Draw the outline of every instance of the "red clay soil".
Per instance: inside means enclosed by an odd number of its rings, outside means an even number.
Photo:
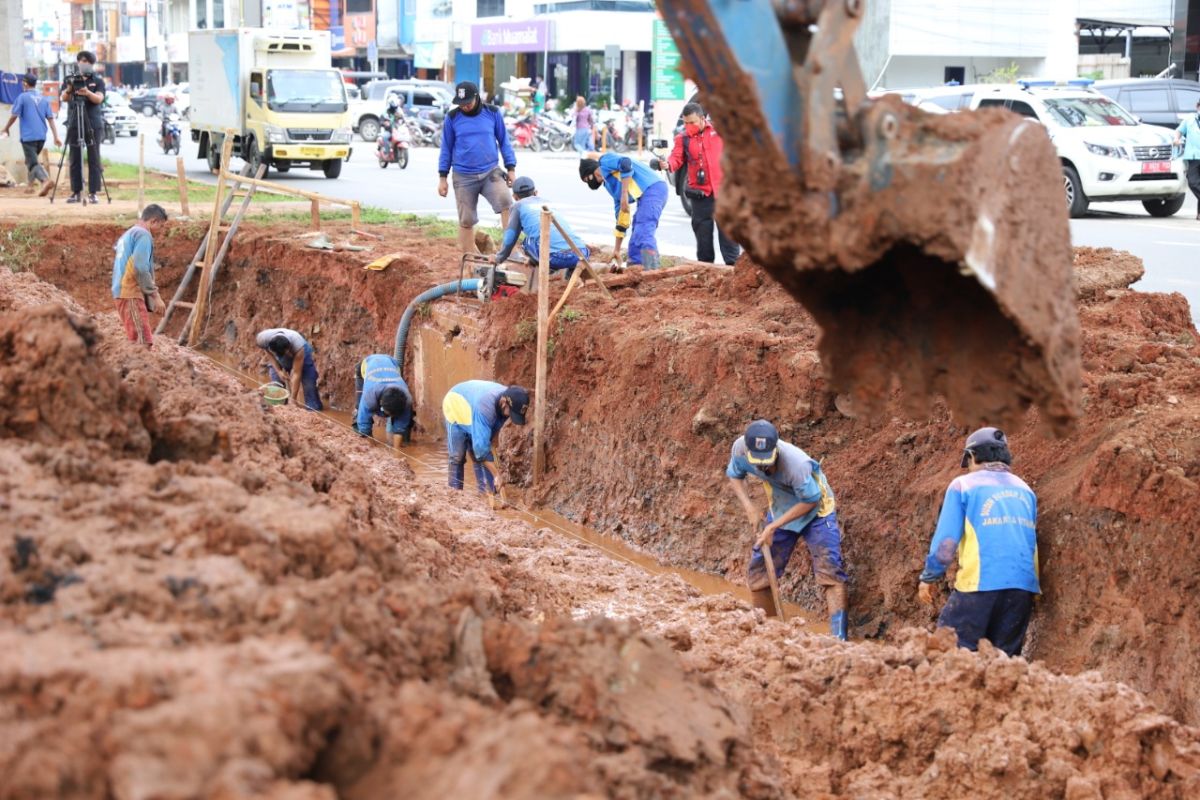
[[[916,602],[915,587],[945,488],[956,474],[966,428],[955,425],[944,407],[916,420],[905,417],[905,398],[896,391],[883,415],[867,415],[830,390],[817,355],[817,326],[774,282],[744,259],[732,275],[710,270],[619,292],[620,305],[609,307],[588,290],[569,301],[579,316],[554,324],[548,412],[548,479],[542,500],[596,530],[616,533],[667,562],[743,579],[748,551],[744,517],[725,484],[724,469],[732,442],[755,417],[772,418],[786,438],[822,460],[838,500],[851,583],[852,636],[882,636],[898,626],[931,623],[930,611]],[[1083,413],[1076,433],[1062,440],[1045,438],[1038,414],[1010,431],[1016,470],[1039,493],[1039,535],[1044,595],[1032,627],[1029,653],[1053,667],[1073,672],[1093,669],[1138,688],[1190,722],[1200,721],[1200,670],[1190,652],[1200,633],[1200,615],[1189,601],[1198,589],[1196,532],[1200,525],[1200,346],[1183,297],[1127,290],[1141,274],[1141,263],[1126,254],[1080,248],[1076,260],[1083,336]],[[513,342],[512,326],[535,315],[531,297],[492,306],[490,327],[500,375],[533,385],[533,344]],[[814,609],[822,605],[806,561],[797,558],[783,583],[784,592]]]
[[[1134,691],[1090,675],[1069,678],[989,650],[974,655],[954,649],[948,635],[903,631],[893,644],[842,644],[772,622],[729,595],[701,597],[676,577],[654,576],[548,531],[494,516],[477,498],[419,482],[402,462],[314,414],[267,406],[203,359],[163,341],[150,352],[125,342],[111,313],[90,317],[62,293],[31,275],[0,271],[0,407],[14,410],[0,419],[0,752],[0,798],[92,797],[307,798],[450,797],[776,797],[1187,798],[1200,793],[1200,731],[1172,721]]]

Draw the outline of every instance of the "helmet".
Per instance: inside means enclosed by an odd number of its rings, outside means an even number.
[[[393,111],[399,108],[401,103],[399,96],[395,94],[392,94],[388,96],[387,105],[388,110]]]
[[[167,105],[174,105],[175,99],[173,95],[168,94],[163,96],[163,102]]]

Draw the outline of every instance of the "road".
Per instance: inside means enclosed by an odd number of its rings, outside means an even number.
[[[1088,217],[1070,221],[1074,245],[1105,246],[1130,251],[1144,260],[1147,275],[1134,287],[1144,291],[1179,292],[1188,299],[1194,320],[1200,325],[1200,229],[1195,198],[1190,196],[1182,211],[1170,218],[1156,219],[1146,214],[1139,203],[1095,203]],[[374,145],[355,139],[353,156],[336,181],[327,181],[320,172],[294,171],[284,175],[272,172],[271,179],[393,210],[455,219],[453,197],[437,197],[437,149],[414,147],[407,170],[380,169],[373,155]],[[613,216],[607,193],[590,191],[579,179],[575,154],[518,152],[518,173],[534,178],[541,196],[548,198],[583,238],[602,244],[611,241]],[[690,226],[677,198],[671,197],[659,228],[660,249],[665,255],[694,257],[695,245]],[[175,172],[175,160],[155,147],[157,120],[143,119],[148,167]],[[185,131],[183,153],[188,177],[198,181],[214,181]],[[104,156],[118,162],[137,163],[137,139],[130,136],[104,148]],[[481,201],[480,218],[484,224],[498,224],[498,218]]]

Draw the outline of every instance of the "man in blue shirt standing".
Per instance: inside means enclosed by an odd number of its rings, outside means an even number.
[[[748,581],[755,606],[764,609],[769,617],[777,614],[771,594],[762,546],[769,545],[777,579],[781,577],[797,543],[803,539],[809,551],[816,583],[824,587],[832,635],[846,641],[848,633],[846,590],[847,576],[843,568],[840,535],[833,494],[818,462],[794,445],[780,440],[774,426],[768,420],[756,420],[733,444],[726,475],[756,534],[748,570]],[[769,499],[765,514],[750,498],[745,487],[746,476],[753,476],[763,483]]]
[[[939,615],[938,625],[955,629],[959,646],[974,651],[983,637],[1012,657],[1021,653],[1035,597],[1040,591],[1036,531],[1037,501],[1032,489],[1010,471],[1011,456],[1004,432],[990,426],[973,432],[967,439],[961,463],[969,472],[954,479],[947,489],[919,587],[918,600],[933,605],[933,584],[941,579],[956,556],[959,563],[953,592]]]
[[[410,439],[414,413],[411,392],[400,374],[397,362],[393,357],[385,354],[372,354],[362,360],[355,369],[356,413],[354,428],[359,434],[369,437],[373,435],[374,417],[387,417],[387,431],[393,436],[401,436],[406,444]]]
[[[23,77],[24,91],[13,104],[11,117],[2,132],[7,136],[14,122],[20,120],[20,132],[22,147],[29,176],[28,181],[28,192],[33,193],[35,180],[43,183],[41,195],[48,194],[52,186],[45,168],[39,163],[39,157],[45,143],[48,123],[56,146],[61,147],[62,143],[57,130],[53,112],[46,98],[36,93],[37,77],[27,73]]]
[[[448,469],[448,483],[451,488],[460,490],[464,489],[464,466],[468,453],[472,459],[474,472],[480,493],[497,494],[502,483],[502,477],[496,467],[492,449],[505,422],[510,420],[517,425],[525,425],[530,400],[528,391],[520,386],[507,386],[490,381],[472,380],[456,384],[443,399],[443,412],[447,427]]]
[[[465,81],[457,84],[453,102],[457,107],[448,114],[443,125],[441,150],[439,160],[439,196],[446,197],[449,190],[448,177],[453,169],[453,182],[459,221],[459,243],[463,254],[478,254],[474,237],[474,228],[478,221],[478,202],[480,195],[487,199],[494,212],[500,214],[503,227],[507,227],[512,202],[508,189],[515,179],[516,158],[510,143],[501,110],[480,100],[477,85]],[[502,161],[507,174],[498,167],[498,156]]]
[[[1179,124],[1174,139],[1175,145],[1184,144],[1183,158],[1185,165],[1188,185],[1193,194],[1200,200],[1200,101],[1196,106],[1196,113]],[[1200,219],[1200,208],[1198,208],[1196,219]]]
[[[603,186],[613,198],[616,218],[615,237],[611,266],[619,268],[622,239],[628,234],[628,262],[632,265],[641,265],[648,269],[657,269],[660,261],[656,237],[657,228],[669,194],[665,180],[645,164],[610,152],[605,154],[589,153],[580,162],[580,178],[594,191]],[[631,220],[629,203],[636,203],[637,209]]]
[[[505,230],[502,244],[493,261],[498,264],[508,259],[519,238],[524,235],[522,246],[531,263],[538,263],[541,232],[541,210],[544,202],[538,195],[534,181],[529,176],[522,176],[513,183],[514,211]],[[551,270],[566,270],[565,277],[569,279],[579,260],[571,246],[555,226],[551,225],[549,235],[550,250],[549,265]],[[584,258],[588,257],[589,251],[582,239],[574,233],[564,218],[556,213],[555,218]],[[530,285],[536,286],[531,272]]]

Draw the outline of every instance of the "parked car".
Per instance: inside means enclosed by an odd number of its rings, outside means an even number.
[[[1091,201],[1137,200],[1152,216],[1163,217],[1176,213],[1185,201],[1186,181],[1182,160],[1173,157],[1172,134],[1162,128],[1143,124],[1110,98],[1090,87],[1091,81],[1071,81],[1066,84],[1056,84],[1051,81],[1022,81],[1015,85],[986,86],[975,93],[971,109],[995,107],[1006,109],[1039,122],[1045,126],[1061,160],[1065,197],[1071,217],[1084,216]]]
[[[167,90],[160,87],[155,87],[142,90],[130,96],[129,101],[131,109],[136,113],[140,113],[148,117],[155,116],[160,96]]]
[[[1173,129],[1177,127],[1180,121],[1195,112],[1197,103],[1200,99],[1200,83],[1191,80],[1159,78],[1108,80],[1095,82],[1095,88],[1118,103],[1143,122]]]
[[[111,110],[111,119],[113,131],[116,136],[127,135],[131,137],[137,137],[139,130],[139,121],[128,100],[119,94],[111,94],[106,92],[104,105]]]
[[[374,80],[362,86],[360,99],[350,102],[352,125],[364,141],[374,142],[378,136],[380,128],[379,123],[385,114],[386,102],[389,95],[398,94],[402,95],[405,111],[410,114],[429,109],[447,110],[453,95],[442,82],[406,80]]]

